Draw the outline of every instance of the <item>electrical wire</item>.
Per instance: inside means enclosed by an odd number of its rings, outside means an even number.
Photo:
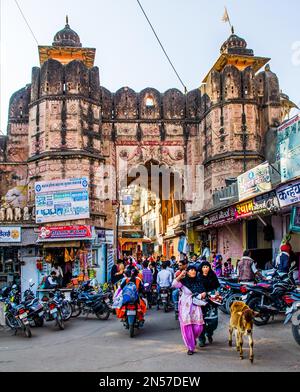
[[[139,0],[137,0],[137,2],[141,9],[143,13],[153,32],[155,36],[165,55],[168,61],[175,73],[177,77],[182,85],[184,89],[185,94],[187,94],[188,91],[187,88],[183,82],[176,69],[166,51],[155,30],[144,9]]]
[[[35,35],[31,27],[30,26],[30,25],[25,16],[17,0],[14,0],[23,18],[31,33],[34,39],[38,46],[39,44]]]

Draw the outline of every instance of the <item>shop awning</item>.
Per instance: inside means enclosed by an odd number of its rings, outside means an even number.
[[[44,248],[80,248],[81,246],[81,245],[80,241],[68,241],[66,242],[43,242],[45,243],[40,242],[41,246],[42,244]]]
[[[144,238],[119,238],[119,242],[121,246],[122,245],[126,243],[150,243],[152,242],[150,238],[146,237],[142,237]]]

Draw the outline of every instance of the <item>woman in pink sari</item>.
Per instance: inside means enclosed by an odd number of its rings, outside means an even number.
[[[197,276],[197,272],[195,266],[190,266],[187,270],[182,272],[173,282],[173,287],[182,290],[182,294],[179,301],[179,319],[183,340],[188,350],[187,355],[193,355],[195,350],[197,339],[202,334],[204,324],[202,311],[200,306],[194,305],[192,301],[193,296],[203,293],[201,298],[205,298],[205,290],[202,285],[200,280]]]

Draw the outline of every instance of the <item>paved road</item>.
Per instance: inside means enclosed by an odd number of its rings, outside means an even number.
[[[292,338],[290,326],[283,327],[281,318],[264,327],[255,327],[254,335],[255,341],[255,362],[252,366],[247,359],[241,361],[237,352],[227,344],[228,316],[220,314],[220,325],[215,335],[215,341],[213,345],[198,350],[194,356],[187,356],[185,347],[182,342],[180,331],[172,313],[165,314],[161,311],[152,310],[148,313],[145,326],[134,339],[130,339],[128,333],[113,315],[108,321],[101,321],[92,318],[88,320],[81,318],[67,322],[65,331],[58,331],[52,323],[47,323],[43,329],[33,329],[33,335],[32,339],[0,332],[0,371],[71,371],[75,372],[88,371],[96,372],[141,371],[167,371],[171,372],[182,371],[200,372],[221,371],[283,371],[300,371],[300,348]],[[246,343],[245,348],[245,357],[248,358],[248,348]]]

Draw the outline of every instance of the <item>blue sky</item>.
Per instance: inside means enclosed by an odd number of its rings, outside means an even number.
[[[204,0],[141,0],[142,3],[186,86],[190,89],[198,87],[218,56],[220,47],[230,34],[230,30],[227,24],[221,22],[225,3],[237,34],[246,39],[248,46],[254,50],[256,55],[271,57],[271,68],[279,77],[282,90],[293,100],[300,105],[300,56],[292,49],[293,45],[300,49],[300,31],[299,26],[300,4],[299,0],[270,0],[262,2],[261,0],[214,0],[209,2]],[[101,84],[112,91],[128,85],[137,91],[149,86],[154,87],[163,92],[171,87],[183,89],[163,54],[135,0],[18,0],[40,44],[45,45],[52,44],[55,33],[65,26],[65,14],[68,14],[71,27],[80,35],[82,45],[97,48],[96,64],[100,69]],[[1,0],[1,131],[6,133],[8,102],[12,93],[29,83],[31,78],[31,67],[39,65],[37,46],[18,10],[14,0]]]

